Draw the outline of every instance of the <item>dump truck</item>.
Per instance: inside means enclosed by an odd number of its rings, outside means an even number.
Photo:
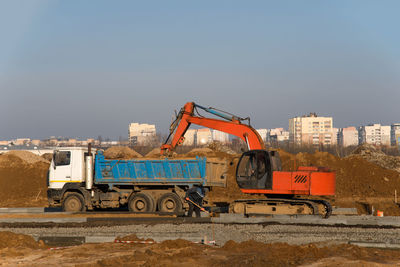
[[[96,150],[89,147],[68,147],[55,150],[48,174],[48,187],[47,194],[50,207],[62,207],[63,211],[78,212],[87,210],[128,207],[130,211],[139,213],[154,212],[183,213],[189,206],[184,200],[185,192],[193,186],[202,186],[207,190],[214,186],[226,187],[227,162],[218,159],[202,157],[178,159],[146,159],[112,160],[105,159],[104,155],[102,150]]]

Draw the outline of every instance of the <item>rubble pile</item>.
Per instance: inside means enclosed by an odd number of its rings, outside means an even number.
[[[361,157],[366,160],[387,169],[394,170],[398,172],[400,172],[400,157],[396,156],[391,156],[387,155],[378,148],[372,145],[368,144],[364,144],[359,146],[352,152],[352,154],[348,157]]]

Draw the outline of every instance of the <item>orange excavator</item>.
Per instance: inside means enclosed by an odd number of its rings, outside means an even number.
[[[324,167],[317,167],[309,166],[300,167],[295,171],[282,171],[281,162],[278,151],[266,150],[264,142],[256,130],[250,126],[250,118],[243,118],[215,108],[207,108],[188,101],[179,112],[170,127],[170,133],[166,141],[161,147],[161,153],[165,154],[173,151],[175,147],[183,143],[185,133],[191,124],[195,124],[224,132],[235,136],[243,140],[248,145],[248,151],[243,153],[238,162],[236,170],[236,181],[241,191],[247,194],[259,194],[267,196],[261,199],[245,199],[235,200],[229,207],[230,212],[249,215],[284,214],[308,214],[321,215],[325,218],[330,216],[332,209],[329,202],[316,197],[335,195],[335,173]],[[208,118],[201,115],[199,109],[220,118]]]

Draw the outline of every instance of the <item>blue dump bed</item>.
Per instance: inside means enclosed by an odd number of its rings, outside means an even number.
[[[197,157],[194,159],[166,159],[122,160],[106,160],[101,150],[96,153],[94,169],[95,169],[94,182],[97,184],[111,184],[164,185],[204,185],[202,186],[213,185],[213,178],[209,177],[215,172],[216,168],[211,166],[209,167],[215,171],[207,171],[207,159]],[[218,177],[218,183],[225,182],[225,178]],[[222,174],[216,173],[216,175],[225,176]]]

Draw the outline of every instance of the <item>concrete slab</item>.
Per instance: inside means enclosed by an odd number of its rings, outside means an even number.
[[[398,249],[400,248],[400,244],[388,243],[382,243],[370,242],[366,242],[350,241],[349,244],[356,245],[362,247],[380,248]]]
[[[43,213],[45,209],[44,207],[30,207],[26,208],[0,208],[0,213]]]
[[[37,240],[42,240],[46,245],[54,247],[69,246],[79,245],[85,243],[85,236],[40,236]]]
[[[87,218],[0,218],[0,223],[46,223],[50,222],[57,223],[85,223],[87,222]]]
[[[332,215],[358,215],[357,209],[355,208],[333,208],[332,211]]]
[[[114,242],[116,238],[116,236],[86,236],[85,239],[85,243],[99,243],[110,242]]]

